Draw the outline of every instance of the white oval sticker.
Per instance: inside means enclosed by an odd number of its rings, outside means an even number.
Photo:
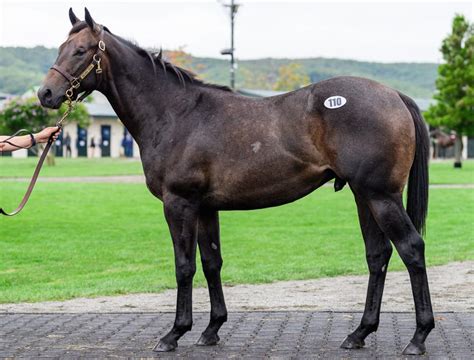
[[[333,109],[339,108],[345,105],[347,101],[343,96],[331,96],[324,101],[324,105],[326,108]]]

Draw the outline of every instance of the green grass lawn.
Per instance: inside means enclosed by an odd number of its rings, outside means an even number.
[[[453,167],[453,160],[446,160],[448,161],[436,162],[432,162],[430,165],[429,175],[431,184],[474,184],[474,160],[463,161],[461,169]]]
[[[57,165],[53,167],[46,166],[42,169],[41,176],[45,177],[80,176],[100,176],[123,175],[139,175],[143,174],[143,169],[139,160],[127,159],[116,159],[106,158],[92,159],[82,158],[72,159],[56,158]],[[463,169],[454,169],[452,160],[447,161],[433,162],[430,166],[430,183],[435,184],[457,184],[474,183],[474,160],[463,161]],[[0,178],[5,177],[30,177],[34,170],[37,160],[36,158],[18,159],[4,157],[0,157]]]
[[[56,166],[48,166],[45,164],[41,171],[41,177],[60,177],[83,176],[102,176],[125,175],[139,175],[143,174],[142,163],[138,160],[134,159],[112,158],[99,158],[95,159],[83,158],[56,158]],[[38,158],[33,158],[19,159],[8,157],[0,157],[0,178],[5,177],[31,177],[34,171]]]
[[[163,215],[161,202],[153,198],[142,184],[90,184],[40,183],[23,213],[13,218],[0,218],[0,302],[36,301],[87,296],[121,294],[139,292],[154,292],[175,287],[172,245]],[[354,201],[349,188],[335,194],[331,188],[322,188],[298,202],[275,208],[249,212],[221,212],[222,249],[224,258],[223,281],[227,284],[272,282],[278,280],[305,279],[346,274],[367,274],[363,242],[358,225]],[[429,218],[426,238],[427,264],[432,265],[474,258],[473,239],[474,193],[473,189],[433,189],[431,193]],[[11,210],[23,193],[25,184],[12,182],[0,182],[1,204]],[[404,268],[395,252],[390,265],[391,270]],[[195,285],[204,287],[205,283],[199,264]]]

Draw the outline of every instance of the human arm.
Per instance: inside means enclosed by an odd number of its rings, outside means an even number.
[[[56,140],[61,130],[57,127],[48,127],[33,135],[34,141],[30,135],[17,136],[10,139],[9,140],[9,136],[0,136],[0,152],[10,151],[14,151],[23,148],[28,148],[32,146],[36,143],[46,143],[50,137],[54,134],[53,140]],[[7,139],[11,143],[17,146],[2,142]]]

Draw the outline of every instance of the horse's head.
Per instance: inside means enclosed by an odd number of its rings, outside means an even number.
[[[85,92],[87,93],[91,92],[97,88],[100,82],[101,72],[105,51],[105,44],[103,40],[103,27],[95,23],[86,7],[85,12],[85,21],[80,21],[71,9],[69,11],[69,17],[73,26],[66,41],[60,46],[58,56],[55,63],[47,74],[42,86],[38,92],[38,97],[42,105],[49,108],[59,108],[62,103],[69,98],[73,100],[77,98],[78,94]]]

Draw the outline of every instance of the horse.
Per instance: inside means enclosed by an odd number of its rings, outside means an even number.
[[[431,131],[430,132],[430,136],[433,140],[433,158],[441,157],[445,157],[446,149],[454,145],[456,141],[456,134],[452,132],[448,134],[444,132],[440,129],[436,129]]]
[[[228,316],[221,281],[222,260],[219,230],[219,211],[257,209],[282,205],[299,199],[334,179],[336,191],[348,184],[354,195],[366,251],[369,275],[366,305],[360,324],[341,344],[341,348],[354,349],[364,347],[364,338],[378,329],[382,294],[393,242],[409,273],[416,311],[416,329],[403,354],[422,354],[426,350],[425,339],[434,327],[434,322],[425,263],[423,233],[427,214],[429,139],[425,123],[415,102],[406,95],[369,79],[344,76],[322,81],[294,91],[273,97],[256,99],[237,94],[228,87],[206,83],[190,72],[167,62],[160,53],[152,53],[114,34],[106,27],[95,22],[86,8],[83,22],[70,9],[69,16],[72,26],[66,41],[60,46],[55,64],[47,73],[38,95],[43,106],[56,109],[65,101],[80,99],[95,90],[105,95],[123,123],[138,144],[148,190],[162,202],[173,244],[177,287],[176,317],[172,328],[154,347],[155,351],[172,351],[178,346],[178,340],[192,328],[192,283],[196,270],[196,248],[200,251],[203,270],[208,286],[211,307],[209,323],[196,345],[216,345],[219,340],[218,332]],[[407,209],[402,205],[403,191],[408,182]]]

